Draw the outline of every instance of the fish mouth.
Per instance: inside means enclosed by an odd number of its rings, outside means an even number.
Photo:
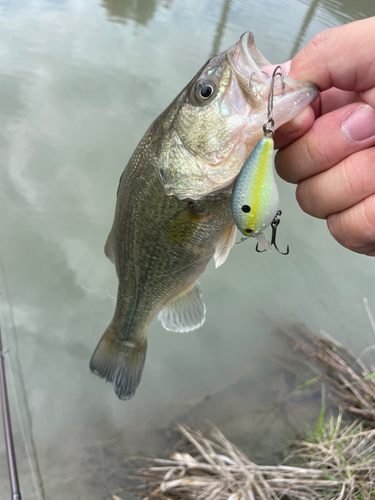
[[[261,69],[265,66],[271,65],[258,49],[255,43],[253,34],[250,32],[245,32],[241,37],[239,41],[228,50],[228,59],[235,74],[243,96],[251,108],[250,112],[256,111],[260,119],[266,121],[267,117],[268,97],[271,89],[272,77],[266,72]],[[275,129],[292,119],[308,105],[318,97],[319,93],[318,89],[314,84],[307,82],[295,80],[288,77],[275,77],[274,82],[273,116],[275,123]]]
[[[238,175],[244,163],[260,138],[264,135],[263,126],[269,121],[268,103],[273,78],[261,68],[272,66],[256,47],[253,34],[246,31],[235,45],[220,54],[220,65],[225,66],[225,78],[223,77],[223,89],[218,94],[217,106],[223,123],[229,115],[235,115],[235,119],[229,118],[227,122],[228,141],[208,151],[204,149],[197,152],[184,143],[177,130],[172,129],[164,143],[168,145],[161,152],[159,160],[159,170],[163,187],[166,194],[175,196],[180,199],[199,199],[205,196],[216,194],[229,189]],[[294,118],[319,95],[317,87],[313,84],[284,77],[275,77],[273,85],[273,119],[275,123],[275,129]],[[173,164],[170,154],[171,146],[177,148],[179,161]]]
[[[257,108],[261,106],[265,99],[265,93],[269,92],[268,77],[259,69],[263,66],[269,66],[270,64],[258,49],[255,43],[253,34],[250,32],[246,32],[241,37],[239,41],[228,50],[228,59],[232,69],[236,75],[237,81],[245,99],[252,108]]]

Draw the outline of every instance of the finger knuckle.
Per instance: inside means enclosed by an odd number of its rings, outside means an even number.
[[[361,205],[362,209],[363,225],[363,235],[367,243],[375,242],[375,195],[367,197]]]
[[[293,161],[290,157],[290,147],[287,147],[278,151],[275,157],[275,167],[278,174],[282,179],[288,182],[293,183],[297,183],[298,181],[294,174],[293,165]]]
[[[360,245],[358,241],[360,238],[359,232],[353,232],[351,223],[348,219],[348,215],[345,211],[332,214],[327,217],[327,226],[330,232],[335,239],[339,243],[346,248],[352,251],[356,251],[356,250]]]
[[[299,205],[304,212],[312,216],[316,216],[316,210],[317,204],[315,200],[314,194],[314,190],[312,188],[312,183],[308,180],[304,180],[299,183],[296,190],[296,199]]]
[[[305,159],[305,163],[307,170],[307,175],[310,170],[312,174],[323,170],[330,165],[331,160],[330,155],[330,151],[328,151],[326,145],[327,141],[320,137],[320,131],[318,126],[313,126],[310,133],[305,135],[304,144]]]
[[[329,67],[329,62],[327,54],[331,54],[339,42],[339,33],[336,28],[332,28],[323,31],[320,33],[314,36],[301,52],[305,60],[315,62],[318,55],[321,61],[326,68],[326,74],[329,75],[330,73],[328,69]]]
[[[333,39],[335,31],[334,29],[327,29],[317,34],[312,38],[307,46],[307,48],[310,43],[312,47],[318,51],[324,50],[327,44],[328,43]]]
[[[362,171],[358,163],[357,158],[353,158],[353,156],[349,156],[343,163],[342,171],[340,174],[341,179],[338,179],[338,182],[342,182],[343,186],[347,187],[343,190],[350,196],[359,193],[363,192],[365,188],[363,174],[362,176]]]
[[[375,187],[375,181],[373,173],[373,169],[375,166],[375,147],[355,153],[347,158],[343,163],[342,176],[346,184],[346,192],[350,195],[354,194],[358,199],[369,195]]]
[[[352,251],[369,255],[374,255],[375,245],[375,194],[368,197],[364,200],[348,209],[331,215],[327,219],[328,228],[334,238],[342,245]]]

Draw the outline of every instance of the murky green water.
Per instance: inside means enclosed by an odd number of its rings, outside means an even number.
[[[272,62],[286,61],[316,33],[324,29],[375,14],[373,0],[276,0],[225,0],[219,3],[205,0],[116,0],[0,1],[0,147],[1,169],[0,198],[0,315],[5,344],[10,350],[7,366],[22,491],[26,499],[107,499],[116,490],[121,499],[130,495],[119,491],[127,482],[123,474],[125,458],[136,453],[157,453],[166,445],[162,431],[176,416],[187,415],[208,394],[217,402],[205,414],[223,426],[239,444],[251,425],[263,425],[260,436],[272,434],[277,417],[265,421],[280,396],[290,389],[264,350],[282,358],[283,344],[273,333],[275,323],[284,319],[304,322],[314,333],[323,330],[358,353],[375,340],[362,300],[366,297],[375,312],[375,260],[347,252],[332,239],[323,221],[314,220],[301,212],[294,199],[294,188],[279,181],[283,222],[279,245],[290,244],[290,256],[256,254],[252,241],[235,248],[224,266],[215,271],[212,263],[200,280],[208,312],[205,327],[187,334],[168,333],[155,320],[150,327],[147,361],[142,381],[135,398],[125,404],[116,398],[111,387],[89,373],[89,357],[113,314],[117,284],[114,268],[102,252],[112,222],[118,179],[127,160],[147,128],[211,54],[232,45],[244,31],[251,30],[262,53]],[[278,427],[285,439],[309,418],[305,406],[292,426]],[[0,455],[0,497],[9,496],[4,453]],[[224,394],[238,394],[229,416]],[[253,453],[262,457],[262,438]],[[38,486],[42,477],[45,492]]]

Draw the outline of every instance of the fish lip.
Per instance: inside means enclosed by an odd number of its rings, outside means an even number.
[[[269,63],[260,52],[257,48],[255,43],[253,33],[247,32],[241,36],[240,40],[227,51],[227,55],[228,61],[236,77],[246,101],[254,108],[259,107],[263,100],[264,92],[269,90],[269,84],[265,75],[260,68],[269,64]]]
[[[283,78],[284,88],[284,92],[300,90],[307,89],[311,89],[315,91],[316,93],[316,97],[318,96],[319,92],[318,88],[314,83],[298,80],[291,79],[290,77],[285,77]]]
[[[316,85],[309,82],[294,80],[288,77],[283,77],[283,94],[279,93],[274,93],[273,116],[275,123],[275,130],[295,117],[300,111],[295,112],[297,107],[303,109],[314,101],[319,95],[319,91]]]
[[[319,93],[318,87],[314,84],[310,82],[295,80],[288,77],[283,77],[283,87],[281,92],[280,85],[278,90],[277,87],[277,82],[275,82],[273,99],[274,97],[274,107],[283,99],[289,94],[297,94],[302,92],[306,94],[311,97],[311,103],[318,97]],[[269,86],[271,86],[271,79],[269,79]]]
[[[245,32],[240,38],[239,42],[236,43],[240,45],[243,54],[247,61],[251,64],[255,64],[256,68],[259,69],[258,75],[264,75],[260,68],[263,66],[270,64],[267,60],[258,49],[255,43],[254,36],[252,32]]]
[[[271,89],[272,78],[260,68],[271,65],[261,53],[256,46],[252,32],[246,32],[241,37],[239,41],[228,50],[228,60],[233,71],[236,76],[244,98],[253,110],[256,109],[267,108],[268,95]],[[280,78],[276,78],[274,90],[274,113],[276,116],[275,122],[278,126],[285,122],[277,111],[277,107],[285,112],[285,106],[279,106],[286,94],[290,96],[284,102],[288,101],[292,108],[286,114],[286,118],[292,119],[295,114],[295,107],[302,102],[307,106],[317,98],[319,94],[318,88],[314,84],[307,82],[295,80],[288,77],[283,77],[284,91],[282,96],[278,95],[277,88]],[[290,98],[293,92],[295,99]],[[296,101],[297,104],[292,104]]]

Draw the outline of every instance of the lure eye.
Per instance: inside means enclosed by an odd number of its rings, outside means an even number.
[[[248,234],[250,234],[254,231],[251,229],[246,229],[244,231]]]
[[[206,101],[212,97],[215,93],[216,91],[216,87],[214,83],[212,82],[202,81],[197,84],[195,94],[196,99],[200,102],[202,102]]]
[[[243,205],[241,208],[243,212],[248,213],[252,210],[251,209],[249,205]]]

